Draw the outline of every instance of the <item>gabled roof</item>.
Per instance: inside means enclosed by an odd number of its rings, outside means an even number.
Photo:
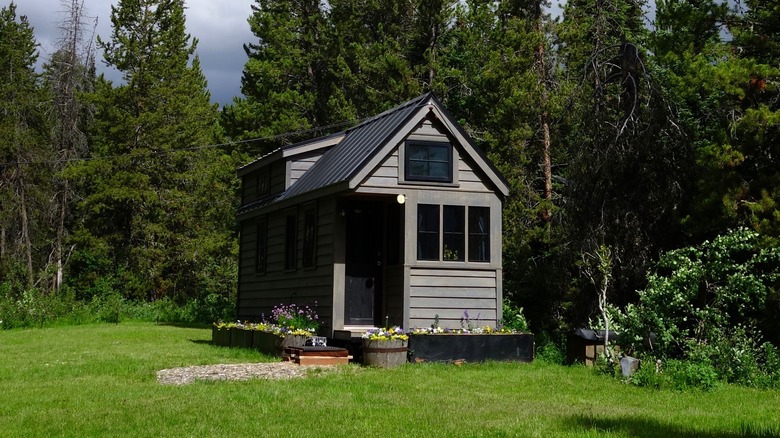
[[[285,147],[239,169],[239,174],[244,174],[267,162],[286,156],[285,151],[289,148],[297,148],[303,150],[310,148],[330,147],[315,164],[284,192],[261,204],[267,205],[320,189],[342,185],[344,189],[354,189],[422,120],[431,115],[442,122],[469,157],[477,164],[500,193],[507,197],[509,190],[507,182],[482,152],[473,143],[470,138],[455,120],[442,106],[432,93],[426,93],[363,122],[347,131],[319,139]]]
[[[424,106],[431,96],[429,92],[403,104],[378,115],[346,131],[344,138],[338,146],[325,153],[316,164],[300,177],[301,178],[285,192],[280,199],[286,199],[309,191],[347,181],[367,163],[385,144],[390,137],[398,132],[419,109]]]

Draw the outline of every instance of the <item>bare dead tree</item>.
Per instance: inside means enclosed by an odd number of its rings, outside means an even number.
[[[61,37],[56,50],[49,63],[48,73],[54,102],[53,144],[56,151],[57,160],[54,169],[56,177],[56,231],[50,261],[56,268],[52,286],[56,292],[62,286],[66,252],[64,245],[66,238],[66,226],[71,198],[71,188],[69,180],[61,174],[68,162],[83,155],[87,148],[87,140],[84,127],[90,116],[88,108],[81,101],[80,94],[91,90],[92,79],[94,75],[94,48],[93,43],[97,19],[92,19],[92,33],[85,39],[85,30],[87,23],[84,7],[84,0],[61,0],[64,18],[60,26]]]
[[[604,350],[607,361],[611,364],[613,361],[612,353],[609,348],[610,320],[607,308],[608,298],[608,292],[611,285],[613,260],[612,250],[607,246],[603,244],[591,252],[582,252],[582,272],[588,279],[595,288],[597,293],[597,304],[605,328],[604,343]]]

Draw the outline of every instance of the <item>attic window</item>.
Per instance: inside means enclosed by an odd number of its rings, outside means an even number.
[[[270,194],[270,175],[267,167],[260,170],[257,175],[257,193],[259,197],[261,197]]]
[[[434,142],[424,142],[410,141],[406,143],[405,158],[405,179],[408,181],[422,181],[452,183],[453,178],[453,167],[452,163],[453,159],[452,147],[450,143]]]

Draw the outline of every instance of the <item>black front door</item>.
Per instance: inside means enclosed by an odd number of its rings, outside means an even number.
[[[374,325],[381,310],[384,235],[383,216],[383,204],[378,202],[362,201],[356,201],[345,204],[346,222],[345,233],[346,237],[345,320],[345,325]]]

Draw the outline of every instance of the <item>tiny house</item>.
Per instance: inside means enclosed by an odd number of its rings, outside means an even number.
[[[279,303],[316,304],[321,319],[323,335],[332,336],[334,331],[359,333],[372,326],[399,325],[405,328],[430,326],[436,321],[441,327],[458,328],[466,313],[472,324],[495,326],[501,317],[502,303],[502,202],[509,192],[507,182],[430,92],[387,111],[343,132],[282,147],[237,170],[242,182],[241,205],[236,215],[241,228],[237,314],[240,320],[259,320]]]

